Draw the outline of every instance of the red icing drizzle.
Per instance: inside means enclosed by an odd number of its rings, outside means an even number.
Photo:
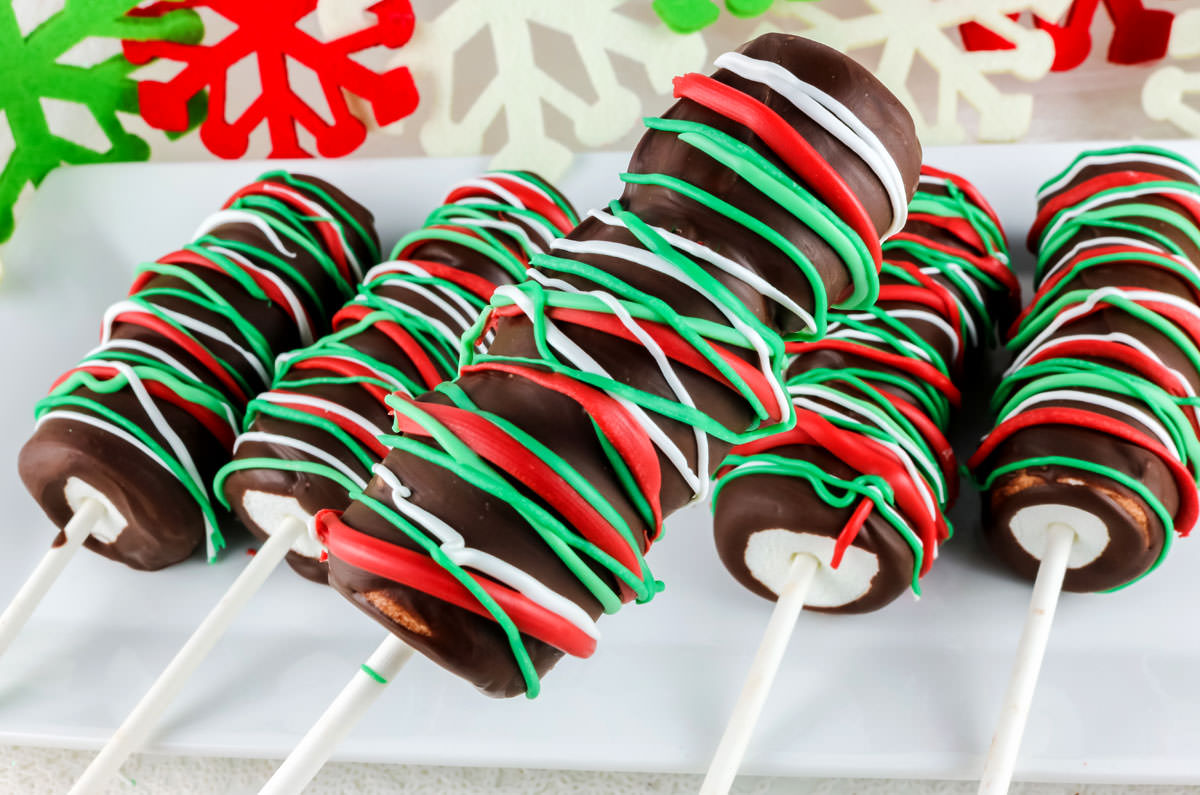
[[[961,405],[961,394],[950,378],[929,363],[847,340],[827,339],[814,342],[787,342],[787,352],[799,354],[819,350],[836,350],[893,367],[928,383],[945,396],[952,406],[957,407]]]
[[[1026,364],[1030,365],[1062,357],[1070,357],[1107,359],[1130,369],[1154,383],[1178,399],[1190,397],[1174,373],[1162,363],[1138,350],[1116,341],[1108,340],[1063,340],[1049,343],[1028,359]],[[1200,434],[1200,418],[1196,415],[1200,408],[1188,405],[1180,405]]]
[[[501,173],[490,173],[487,180],[497,184],[517,197],[525,207],[538,213],[563,233],[571,231],[575,226],[562,208],[549,197],[544,195],[525,182],[509,177]],[[481,185],[463,185],[452,191],[445,199],[445,203],[454,203],[463,198],[486,196],[494,196],[496,192]]]
[[[337,224],[331,220],[312,217],[313,208],[309,205],[317,203],[300,192],[284,184],[269,180],[265,180],[250,184],[238,190],[226,202],[222,209],[228,209],[238,199],[244,196],[259,194],[281,199],[307,220],[315,225],[317,231],[320,235],[325,249],[334,260],[342,277],[352,284],[358,282],[358,277],[352,273],[346,249],[339,232]]]
[[[1155,173],[1126,170],[1109,172],[1089,179],[1069,189],[1057,194],[1045,202],[1040,210],[1027,238],[1027,245],[1032,250],[1036,250],[1044,230],[1061,211],[1068,209],[1091,197],[1098,192],[1115,188],[1161,181],[1170,181],[1170,177]],[[1195,223],[1200,224],[1200,202],[1193,197],[1165,193],[1158,197],[1177,204],[1190,215]],[[1115,202],[1120,197],[1112,197]]]
[[[661,472],[657,453],[645,432],[633,417],[610,394],[558,373],[550,373],[524,366],[497,362],[488,362],[462,367],[462,373],[489,371],[503,373],[524,378],[542,387],[566,396],[577,402],[588,416],[596,423],[627,465],[641,492],[647,497],[655,525],[650,531],[649,541],[657,540],[662,526],[662,511],[659,496],[661,485]]]
[[[1161,262],[1160,258],[1172,256],[1164,252],[1152,252],[1136,246],[1116,245],[1110,245],[1083,250],[1075,255],[1068,263],[1061,266],[1047,279],[1041,285],[1029,303],[1012,323],[1008,331],[1009,338],[1014,336],[1025,320],[1048,294],[1054,292],[1059,285],[1075,275],[1075,270],[1078,265],[1091,259],[1112,254],[1121,254],[1122,258],[1101,265],[1115,265],[1133,262],[1143,266],[1156,268],[1174,275],[1173,271]],[[1192,283],[1181,278],[1191,291],[1199,304],[1200,294]],[[1131,289],[1152,289],[1150,288],[1127,288]]]
[[[359,532],[343,522],[338,512],[323,509],[316,518],[318,536],[334,557],[350,565],[415,589],[489,619],[491,615],[475,596],[441,566],[426,555]],[[512,619],[523,634],[536,638],[574,656],[587,658],[596,650],[596,640],[562,617],[530,600],[517,591],[488,578],[466,572],[478,585],[491,596]]]
[[[421,408],[446,427],[481,457],[535,493],[563,518],[564,522],[631,571],[638,571],[639,566],[635,555],[618,531],[576,490],[542,459],[491,421],[477,414],[455,407],[423,402]],[[412,436],[432,436],[423,426],[397,413],[397,430]],[[623,589],[623,595],[628,602],[633,593]],[[644,546],[648,546],[647,540],[643,538],[638,541]]]
[[[1025,411],[1004,421],[991,432],[968,462],[970,469],[977,469],[1000,444],[1019,430],[1049,424],[1068,425],[1105,433],[1121,440],[1141,447],[1157,456],[1170,471],[1176,483],[1181,505],[1174,520],[1180,535],[1185,536],[1191,532],[1200,511],[1195,478],[1161,443],[1121,421],[1100,413],[1069,407],[1045,407]]]
[[[236,381],[219,361],[205,348],[185,333],[148,312],[128,310],[116,315],[112,320],[113,327],[118,323],[127,323],[144,327],[159,334],[180,347],[196,359],[228,388],[238,401],[244,404],[248,398]]]
[[[381,320],[373,324],[372,328],[385,335],[400,348],[411,362],[425,383],[426,388],[431,389],[443,380],[435,364],[423,346],[403,327],[391,321]],[[334,325],[336,329],[343,323],[359,321],[375,311],[371,308],[361,304],[349,304],[340,309],[334,319]]]
[[[878,475],[886,479],[895,492],[897,505],[902,513],[915,521],[917,534],[921,541],[924,552],[920,575],[924,576],[932,565],[937,543],[949,536],[943,516],[931,515],[918,487],[908,470],[892,451],[870,438],[850,430],[838,427],[816,413],[805,409],[797,409],[797,426],[791,431],[739,446],[734,451],[735,455],[748,456],[785,446],[811,444],[821,447],[858,472]]]
[[[674,78],[674,93],[677,98],[686,98],[748,128],[766,143],[773,153],[785,162],[795,175],[811,188],[828,207],[845,222],[866,245],[877,268],[882,261],[879,236],[864,206],[842,177],[795,128],[764,103],[734,88],[705,75],[691,73]]]
[[[234,432],[224,418],[202,405],[187,400],[166,384],[153,380],[143,380],[142,384],[153,397],[166,401],[186,412],[204,426],[220,443],[226,449],[232,449],[235,440]],[[85,372],[101,378],[111,378],[120,374],[117,368],[93,363],[84,363],[61,375],[50,387],[51,392],[76,372]]]
[[[282,399],[270,401],[294,410],[301,411],[320,417],[332,422],[368,447],[381,460],[387,453],[389,448],[379,441],[377,437],[364,427],[337,413],[324,410],[318,406],[291,402],[287,400],[288,396],[297,396],[304,397],[301,393],[278,388],[272,390],[271,394]]]
[[[733,385],[712,363],[686,342],[668,325],[651,321],[635,320],[638,326],[660,346],[667,357],[707,376],[732,389]],[[769,409],[769,422],[781,421],[785,409],[779,403],[765,374],[725,348],[715,345],[713,349],[717,356],[744,380],[761,403]],[[616,316],[602,312],[562,308],[554,308],[546,311],[546,317],[551,320],[581,326],[633,342],[638,339]],[[523,312],[519,306],[511,305],[492,309],[485,331],[491,328],[502,317],[520,316]]]

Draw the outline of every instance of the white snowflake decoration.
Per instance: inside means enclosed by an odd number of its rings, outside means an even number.
[[[544,103],[571,119],[578,144],[590,148],[608,145],[632,130],[643,110],[638,94],[619,80],[611,57],[615,54],[627,57],[643,68],[651,85],[667,92],[674,75],[703,67],[706,48],[701,35],[677,36],[650,16],[644,23],[618,11],[631,0],[454,0],[432,19],[419,15],[414,38],[394,56],[394,64],[411,67],[422,95],[421,102],[428,117],[419,131],[422,148],[430,155],[476,154],[483,150],[485,131],[502,115],[507,141],[494,157],[493,166],[532,169],[553,180],[562,175],[570,164],[573,147],[549,133]],[[456,74],[456,54],[470,45],[480,32],[487,32],[494,55],[492,78],[459,119],[452,118],[451,107],[462,76]],[[591,86],[566,85],[557,75],[542,70],[535,55],[532,24],[564,34],[574,46]],[[343,35],[367,24],[364,9],[374,0],[324,0],[317,6],[323,30],[330,35]],[[404,122],[386,129],[400,133]]]
[[[1172,65],[1157,69],[1147,80],[1143,87],[1142,98],[1143,109],[1153,120],[1168,121],[1193,136],[1200,136],[1200,107],[1187,102],[1188,94],[1200,96],[1200,69],[1189,72],[1178,66]],[[1175,58],[1185,59],[1200,56],[1200,10],[1193,9],[1179,14],[1173,24],[1168,54]]]
[[[988,141],[1016,141],[1028,131],[1033,115],[1033,97],[1027,93],[1004,93],[990,78],[1003,72],[1031,82],[1048,75],[1054,56],[1053,42],[1047,33],[1015,23],[1004,15],[1031,10],[1044,18],[1057,19],[1067,10],[1070,0],[994,0],[988,4],[973,0],[866,0],[873,12],[844,18],[832,13],[824,3],[776,2],[769,13],[765,28],[804,34],[853,56],[856,50],[882,45],[882,54],[875,74],[900,98],[912,113],[923,143],[957,143],[969,138],[959,116],[960,98],[976,108],[979,120],[976,137]],[[972,52],[963,49],[956,26],[970,20],[981,24],[1015,44],[1015,49]],[[937,74],[936,110],[931,119],[922,109],[907,83],[918,57],[925,59]]]

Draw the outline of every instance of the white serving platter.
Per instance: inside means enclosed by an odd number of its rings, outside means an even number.
[[[696,506],[670,519],[665,539],[649,558],[668,589],[649,605],[631,607],[601,623],[603,639],[592,660],[565,659],[545,680],[543,695],[535,700],[490,700],[421,657],[413,661],[340,748],[336,758],[363,761],[699,773],[715,746],[770,609],[733,582],[715,557],[707,506]],[[804,614],[742,769],[749,774],[969,779],[981,768],[1026,607],[1030,587],[989,562],[978,542],[977,498],[966,488],[954,515],[959,532],[924,583],[924,600],[904,598],[881,612],[856,618]],[[483,159],[343,161],[119,165],[59,169],[38,189],[3,255],[6,271],[0,285],[0,498],[6,567],[0,598],[5,603],[49,544],[53,529],[18,481],[14,458],[30,429],[32,407],[54,378],[95,343],[102,309],[125,293],[134,265],[178,247],[229,192],[266,168],[289,167],[325,176],[368,204],[377,215],[386,247],[421,221],[452,182],[485,168]],[[1018,767],[1018,779],[1200,783],[1200,540],[1184,540],[1154,576],[1115,595],[1064,595]],[[138,573],[87,552],[80,553],[0,663],[0,742],[97,749],[247,561],[244,540],[213,566],[198,559],[159,573]],[[332,592],[303,580],[284,567],[274,574],[166,715],[151,750],[186,754],[283,757],[381,638],[382,630]],[[1064,166],[1082,144],[931,148],[926,161],[973,179],[1004,219],[1019,269],[1031,268],[1023,246],[1037,184]],[[626,154],[581,155],[561,187],[583,209],[615,197]],[[1200,141],[1174,143],[1177,149],[1200,160]],[[977,412],[960,453],[987,419]]]

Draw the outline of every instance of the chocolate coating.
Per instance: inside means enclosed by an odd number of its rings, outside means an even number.
[[[1034,580],[1040,561],[1015,538],[1011,521],[1024,508],[1041,505],[1064,505],[1088,511],[1106,524],[1109,544],[1093,562],[1067,570],[1063,588],[1083,593],[1118,588],[1142,576],[1161,558],[1168,529],[1140,495],[1113,479],[1074,467],[1053,465],[1022,467],[997,479],[982,501],[984,536],[997,559],[1021,576]],[[1147,450],[1099,431],[1064,425],[1039,425],[1015,432],[977,464],[981,475],[1028,458],[1063,455],[1109,467],[1145,485],[1173,517],[1181,506],[1180,488],[1161,458]],[[1118,309],[1110,307],[1064,324],[1046,339],[1053,340],[1076,335],[1125,335],[1149,349],[1161,362],[1183,376],[1194,390],[1200,386],[1200,374],[1181,349],[1155,326]],[[1143,263],[1132,255],[1127,259],[1078,271],[1064,282],[1060,294],[1073,290],[1094,291],[1108,286],[1152,290],[1197,303],[1195,288],[1181,276]],[[1085,215],[1077,231],[1049,258],[1048,267],[1079,243],[1115,233],[1163,249],[1160,237],[1170,240],[1195,262],[1200,252],[1182,229],[1158,219],[1135,216],[1132,209],[1118,216],[1127,225],[1116,231]],[[1139,173],[1159,174],[1175,181],[1194,182],[1185,170],[1139,160],[1136,152],[1120,162],[1088,165],[1071,180],[1039,201],[1040,211],[1065,192],[1104,175],[1131,179]],[[1138,204],[1167,209],[1194,226],[1184,207],[1167,195],[1120,197],[1098,206],[1111,209]],[[1128,415],[1108,407],[1064,399],[1044,402],[1038,406],[1081,408],[1117,420],[1148,436],[1152,430]],[[1099,349],[1076,357],[1126,372],[1136,372]],[[1128,396],[1105,393],[1105,398],[1144,412],[1146,405]]]
[[[102,492],[129,523],[111,544],[90,536],[84,543],[95,552],[139,570],[157,570],[188,558],[205,539],[204,520],[195,500],[178,479],[127,441],[86,423],[50,414],[36,429],[19,454],[18,467],[25,486],[55,524],[62,528],[73,514],[63,494],[67,481],[74,476]],[[331,311],[340,304],[338,284],[309,249],[291,242],[290,272],[277,268],[270,257],[277,250],[266,231],[249,222],[230,221],[210,230],[196,245],[208,251],[208,244],[233,250],[264,271],[273,272],[294,290],[318,333],[328,324]],[[197,355],[155,330],[136,323],[116,321],[106,350],[124,341],[151,346],[185,367],[198,381],[222,394],[233,412],[241,412],[246,397],[266,386],[260,375],[232,345],[211,337],[195,335],[210,354],[230,363],[246,386],[244,396],[216,376]],[[220,295],[260,334],[274,354],[299,345],[299,329],[280,302],[253,297],[237,280],[211,268],[184,261],[176,266]],[[335,216],[331,202],[359,223],[367,237],[344,224],[345,240],[360,262],[371,262],[379,248],[371,213],[332,185],[315,177],[296,175],[287,178],[268,173],[262,180],[288,186],[328,209],[327,216]],[[154,403],[191,457],[205,489],[218,468],[228,460],[229,450],[201,421],[169,401],[155,396]],[[227,316],[169,291],[196,292],[180,275],[156,274],[136,292],[159,310],[185,315],[237,341],[246,339]],[[162,446],[168,442],[128,388],[101,394],[80,386],[72,394],[93,400],[144,429]],[[258,205],[252,211],[261,218],[289,227],[296,235],[320,242],[318,222]],[[218,510],[223,531],[236,529],[236,523]],[[300,284],[311,286],[312,296]]]
[[[778,595],[752,572],[749,558],[755,536],[766,531],[777,538],[780,531],[837,540],[852,519],[857,503],[839,508],[827,502],[806,477],[748,469],[733,476],[730,469],[714,502],[714,538],[719,557],[737,581],[762,598],[774,601]],[[915,552],[877,509],[869,511],[865,523],[849,544],[874,556],[879,566],[863,594],[842,605],[805,608],[830,613],[863,613],[887,605],[912,586]],[[787,372],[789,383],[803,384],[805,375],[854,369],[876,374],[873,386],[897,401],[904,401],[918,411],[925,411],[911,392],[899,385],[913,382],[913,376],[895,366],[866,357],[872,350],[888,347],[875,338],[852,340],[857,344],[853,350],[820,348],[796,354]],[[889,300],[883,291],[877,305],[913,336],[934,350],[941,361],[947,363],[956,383],[962,383],[963,373],[955,357],[952,340],[941,327],[921,316],[903,314],[915,310],[932,311],[929,306],[902,300]],[[812,463],[822,472],[844,480],[883,472],[855,469],[818,444],[797,444],[784,433],[775,446],[758,446],[742,454],[752,460],[763,454]],[[958,235],[915,214],[906,224],[899,241],[910,235],[930,248],[983,258],[990,254],[980,242]],[[890,263],[907,263],[927,271],[930,278],[948,291],[963,311],[972,314],[980,343],[992,334],[984,316],[975,314],[965,292],[940,269],[932,269],[905,246],[884,244],[884,260]],[[981,279],[963,276],[975,282],[972,294],[981,296],[989,318],[1003,324],[1016,313],[1017,291],[991,287]],[[923,180],[918,197],[951,197],[947,187]],[[847,397],[871,401],[870,396],[848,382],[836,382],[837,391]],[[881,276],[881,289],[909,284],[888,269]],[[948,508],[957,496],[957,477],[952,468],[946,480]],[[846,409],[808,394],[807,399],[838,414]],[[879,317],[863,321],[868,329],[889,330]],[[968,348],[964,363],[973,359]],[[935,313],[948,323],[947,315]]]
[[[295,498],[303,510],[312,516],[322,509],[344,510],[352,500],[343,485],[319,473],[262,467],[235,470],[224,482],[223,491],[241,522],[258,538],[265,540],[275,528],[260,526],[246,506],[247,492],[259,492]],[[494,286],[513,283],[513,276],[484,253],[455,241],[430,238],[421,240],[404,253],[404,259],[422,263],[439,263],[482,278]],[[312,425],[259,413],[247,429],[299,440],[330,455],[367,482],[372,474],[345,444]],[[358,384],[313,384],[288,387],[288,391],[327,400],[366,419],[378,428],[391,429],[391,410]],[[378,361],[399,369],[414,382],[422,383],[420,372],[408,354],[374,324],[342,341],[348,346]],[[440,322],[459,336],[467,331],[459,313],[454,314],[403,282],[386,282],[370,289],[372,294]],[[262,440],[241,443],[234,458],[264,458],[303,462],[315,459],[296,447]],[[326,561],[293,551],[286,558],[296,572],[315,582],[326,583],[328,578]],[[513,224],[532,239],[538,239],[530,221],[492,206],[487,212],[497,221]],[[522,251],[522,243],[517,235],[493,228],[499,244],[515,252]],[[306,379],[338,374],[319,367],[305,370]],[[562,195],[546,184],[548,193],[565,207],[571,205]],[[438,366],[442,381],[455,375],[451,369]],[[471,235],[470,218],[463,217],[461,231]],[[546,185],[534,174],[517,172],[539,184]],[[440,219],[439,228],[449,225],[445,219]]]
[[[714,538],[719,558],[739,584],[763,598],[774,602],[778,596],[751,573],[746,563],[747,548],[756,533],[783,528],[835,538],[852,516],[854,505],[839,509],[821,499],[805,479],[768,474],[737,478],[724,487],[714,507]],[[852,544],[875,556],[880,567],[862,597],[838,607],[805,607],[809,610],[831,613],[865,613],[884,607],[910,586],[914,561],[913,551],[897,532],[876,511],[872,511]],[[858,473],[823,448],[813,445],[786,445],[772,450],[776,454],[811,462],[837,477],[851,479]]]
[[[495,622],[412,588],[348,564],[331,550],[330,582],[354,604],[424,654],[492,696],[514,696],[527,690],[506,637]],[[463,535],[466,545],[491,553],[526,572],[597,618],[602,606],[513,510],[450,472],[409,453],[394,449],[384,461],[409,490],[408,502],[439,517]],[[579,403],[520,378],[487,372],[462,374],[455,383],[484,411],[494,412],[539,439],[580,472],[643,538],[652,537],[600,448],[592,422]],[[909,194],[915,189],[920,153],[910,118],[899,102],[864,69],[836,51],[797,37],[768,33],[741,48],[754,58],[774,61],[845,103],[883,140],[899,166]],[[683,145],[675,135],[652,131],[643,136],[632,157],[630,172],[675,175],[747,212],[786,236],[809,256],[829,297],[842,297],[851,286],[845,267],[826,243],[794,217],[767,200],[739,174]],[[814,305],[810,287],[780,250],[707,207],[662,187],[627,184],[619,204],[645,222],[699,242],[765,278],[807,309]],[[722,69],[714,77],[762,101],[800,131],[858,193],[880,232],[892,221],[889,199],[878,180],[844,145],[796,111],[786,99],[758,83],[748,83]],[[562,331],[618,380],[675,401],[672,390],[644,348],[599,331],[569,325]],[[581,253],[572,258],[585,261],[670,304],[678,313],[722,322],[708,298],[628,261]],[[730,427],[747,428],[755,420],[745,402],[723,385],[698,371],[676,368],[698,409]],[[787,169],[750,130],[685,99],[676,103],[664,116],[699,121],[728,133]],[[783,331],[796,329],[799,321],[732,276],[706,266],[758,318]],[[341,518],[350,527],[399,547],[415,549],[415,543],[363,503],[355,501]],[[529,320],[506,317],[499,322],[492,354],[522,356],[535,350]],[[692,489],[659,452],[663,478],[659,495],[665,516],[692,498]],[[588,218],[568,238],[641,245],[628,231]],[[697,453],[691,426],[653,414],[654,420],[695,466]],[[562,650],[524,634],[520,637],[540,678],[562,656]],[[391,506],[389,492],[377,478],[367,494]],[[729,446],[713,438],[709,474]],[[559,276],[585,290],[595,287],[583,277]],[[590,563],[597,575],[612,583],[613,575]],[[429,394],[421,402],[442,402],[442,395]]]

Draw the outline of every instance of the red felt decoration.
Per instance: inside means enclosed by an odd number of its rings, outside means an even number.
[[[1146,8],[1142,0],[1104,0],[1104,6],[1115,24],[1106,59],[1115,64],[1138,64],[1163,58],[1167,52],[1174,15],[1171,11]],[[1062,24],[1054,23],[1034,15],[1034,25],[1048,33],[1054,41],[1055,56],[1052,71],[1067,71],[1079,66],[1086,58],[1092,47],[1090,30],[1101,0],[1076,0],[1071,6]],[[1014,43],[978,23],[970,22],[960,26],[964,47],[969,51],[1015,49]],[[1008,14],[1010,19],[1017,20],[1020,14]]]
[[[378,21],[364,29],[325,43],[299,29],[296,24],[315,9],[318,0],[278,0],[274,2],[247,2],[243,0],[164,0],[130,11],[130,15],[156,17],[182,7],[207,7],[233,24],[235,29],[218,42],[189,45],[164,41],[124,42],[125,55],[137,65],[158,57],[184,63],[184,69],[168,82],[143,81],[138,85],[141,116],[154,127],[169,131],[187,130],[187,102],[208,88],[208,116],[199,129],[206,148],[222,158],[236,158],[245,154],[250,133],[265,121],[269,129],[272,157],[309,157],[297,138],[297,124],[315,137],[318,154],[331,157],[349,154],[365,140],[366,128],[348,108],[343,89],[368,101],[379,125],[392,123],[410,114],[418,104],[418,93],[409,69],[402,67],[378,73],[356,62],[350,55],[373,46],[400,47],[411,38],[415,21],[409,0],[381,0],[367,9]],[[228,119],[226,104],[230,69],[249,55],[256,59],[262,92],[236,119]],[[333,119],[330,123],[294,92],[288,73],[289,58],[315,71]]]

